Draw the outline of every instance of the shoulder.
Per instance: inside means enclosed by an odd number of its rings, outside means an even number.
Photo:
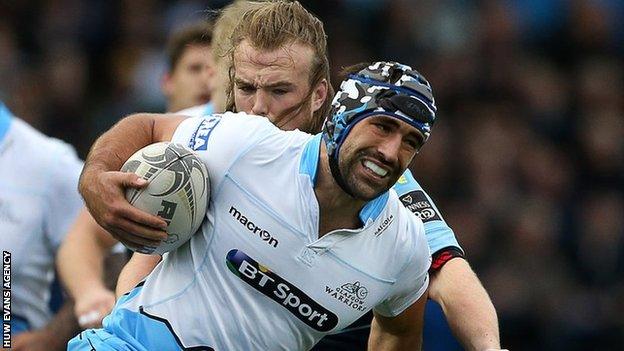
[[[187,119],[179,126],[173,139],[175,139],[182,135],[193,150],[198,151],[207,150],[209,142],[228,146],[257,144],[266,140],[270,140],[275,144],[280,144],[280,141],[291,139],[297,139],[306,140],[311,136],[305,133],[297,131],[287,132],[281,130],[275,126],[265,117],[240,113],[227,112],[223,114],[215,114],[206,116]]]
[[[69,144],[58,139],[51,137],[45,135],[23,121],[16,117],[13,123],[15,147],[12,149],[20,155],[23,160],[34,166],[39,165],[46,167],[58,168],[69,165],[82,165],[82,161],[80,161],[74,148]]]
[[[422,186],[418,183],[409,169],[406,169],[404,173],[400,176],[396,183],[393,185],[393,189],[397,192],[400,198],[401,197],[415,190],[423,190]]]
[[[12,124],[10,133],[11,145],[6,149],[7,165],[16,171],[18,175],[11,178],[12,185],[17,189],[22,189],[24,194],[39,194],[45,196],[50,203],[57,203],[63,199],[72,199],[72,203],[80,203],[80,198],[76,189],[83,164],[77,155],[75,149],[70,145],[58,139],[46,136],[22,120],[15,118]],[[70,208],[70,202],[64,204],[60,208]],[[58,209],[58,206],[52,206],[48,212]],[[20,177],[19,174],[28,174],[28,177]]]
[[[422,261],[422,264],[428,264],[430,254],[425,233],[424,225],[422,221],[419,217],[413,215],[401,202],[396,192],[391,190],[389,194],[387,207],[396,222],[395,240],[401,245],[397,245],[397,258],[401,258],[405,262],[416,260]]]

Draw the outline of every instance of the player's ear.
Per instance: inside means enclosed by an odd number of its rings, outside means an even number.
[[[311,104],[312,112],[315,112],[322,107],[324,103],[327,98],[328,90],[328,82],[324,77],[313,89],[311,99]]]

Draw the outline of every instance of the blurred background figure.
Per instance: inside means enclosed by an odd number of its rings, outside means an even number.
[[[10,327],[10,340],[3,339],[3,345],[17,351],[34,350],[64,350],[67,340],[79,330],[72,313],[73,303],[68,300],[57,310],[50,307],[55,256],[68,228],[82,206],[82,201],[76,190],[82,165],[73,148],[59,140],[45,136],[11,113],[0,100],[0,229],[0,246],[3,252],[3,263],[10,264],[9,272],[4,271],[3,299],[9,298],[9,314],[5,314],[3,328]]]
[[[335,0],[301,2],[326,23],[332,68],[336,74],[342,67],[359,61],[393,59],[413,64],[432,82],[439,104],[440,123],[436,124],[436,135],[415,161],[414,172],[436,200],[450,226],[457,229],[459,242],[492,298],[499,314],[502,345],[512,350],[622,350],[624,344],[624,236],[624,67],[624,3],[615,0],[533,1],[507,0],[470,1],[456,0]],[[209,15],[204,9],[219,9],[230,1],[42,1],[36,9],[27,2],[0,3],[0,96],[14,112],[42,131],[70,142],[83,157],[95,136],[125,114],[137,111],[163,111],[166,103],[158,80],[167,65],[161,49],[172,25]],[[409,15],[418,10],[418,20]]]
[[[168,42],[167,49],[167,71],[162,78],[161,89],[167,100],[167,111],[174,112],[200,105],[205,105],[211,101],[211,96],[213,89],[214,63],[212,59],[211,47],[212,35],[212,26],[206,21],[182,29],[172,35]]]

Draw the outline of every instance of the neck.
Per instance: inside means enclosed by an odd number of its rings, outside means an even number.
[[[320,212],[319,221],[319,238],[331,231],[338,229],[355,229],[361,227],[362,224],[359,218],[359,213],[367,201],[355,199],[343,191],[332,176],[329,166],[329,161],[324,142],[321,143],[319,162],[314,189],[319,205]]]

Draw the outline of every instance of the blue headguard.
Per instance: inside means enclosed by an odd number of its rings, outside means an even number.
[[[420,73],[414,70],[409,66],[393,62],[376,62],[354,74],[350,74],[341,84],[340,89],[335,95],[329,117],[326,119],[323,130],[323,138],[327,148],[332,174],[342,188],[350,194],[338,169],[338,157],[340,148],[351,129],[356,123],[367,117],[374,115],[385,115],[397,118],[418,129],[423,135],[423,145],[429,137],[431,128],[435,121],[437,109],[430,84]]]
[[[417,128],[424,136],[423,144],[428,138],[433,124],[436,118],[436,108],[430,84],[422,75],[409,66],[393,62],[376,62],[355,74],[350,74],[342,83],[333,100],[330,115],[324,124],[323,137],[330,157],[337,157],[339,149],[350,130],[356,123],[369,116],[382,114],[397,118]]]

